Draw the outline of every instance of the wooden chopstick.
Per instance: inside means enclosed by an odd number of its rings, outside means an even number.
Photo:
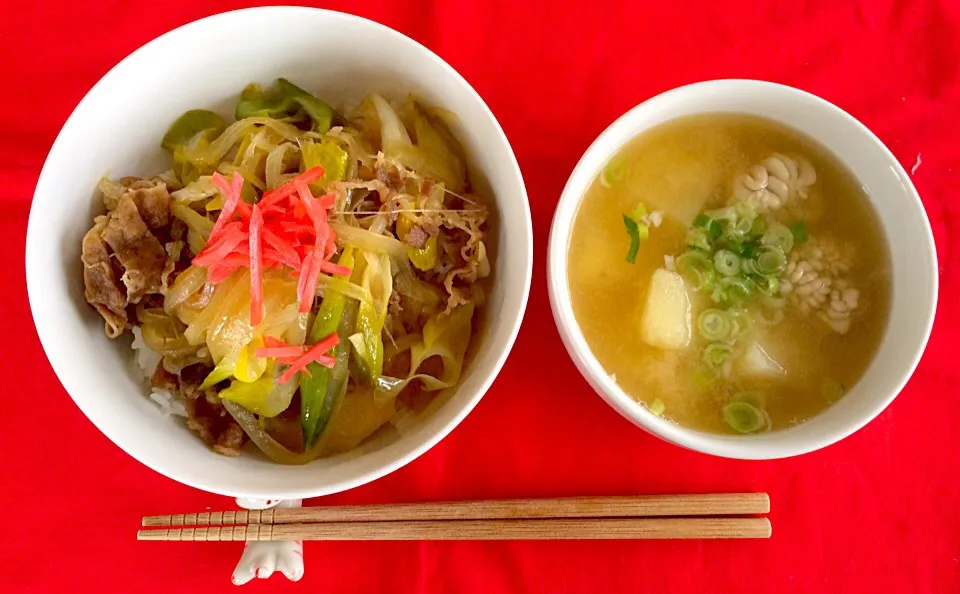
[[[593,518],[621,518],[748,515],[769,513],[770,506],[767,493],[731,493],[722,494],[673,495],[494,500],[341,506],[324,506],[164,515],[143,517],[142,525],[146,527],[177,526],[211,526],[249,524],[283,524],[465,520]]]
[[[729,539],[770,538],[772,529],[768,518],[648,518],[612,519],[579,518],[575,519],[514,519],[344,522],[201,527],[142,530],[138,532],[138,540],[169,541],[227,541],[340,540],[537,540],[596,539]]]

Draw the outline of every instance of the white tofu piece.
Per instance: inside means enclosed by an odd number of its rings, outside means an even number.
[[[766,348],[757,341],[753,339],[744,352],[743,356],[738,359],[738,368],[741,373],[746,375],[770,378],[783,377],[786,375],[786,370],[770,353]]]
[[[691,304],[682,278],[677,272],[671,272],[661,268],[656,270],[652,276],[641,321],[641,339],[649,345],[668,350],[679,350],[688,346],[691,339]]]

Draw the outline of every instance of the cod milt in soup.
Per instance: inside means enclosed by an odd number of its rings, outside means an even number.
[[[825,149],[799,133],[768,120],[735,114],[708,114],[677,119],[646,132],[619,151],[589,188],[576,217],[568,252],[569,283],[574,313],[592,351],[617,384],[652,412],[689,428],[719,433],[757,433],[801,423],[834,403],[862,376],[881,342],[888,315],[891,279],[887,243],[867,197],[853,176]]]

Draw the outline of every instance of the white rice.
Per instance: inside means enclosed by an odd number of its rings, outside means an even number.
[[[134,359],[139,372],[148,383],[162,358],[160,354],[148,347],[143,341],[141,331],[139,327],[132,328],[134,338],[131,347],[134,352]],[[182,401],[167,390],[150,385],[149,399],[157,404],[164,416],[176,416],[187,417],[187,412]]]
[[[145,379],[149,380],[153,374],[162,357],[160,354],[154,351],[145,344],[142,338],[141,329],[135,326],[132,330],[134,338],[131,347],[134,351],[136,364]]]
[[[161,388],[152,387],[149,398],[158,405],[162,413],[166,416],[173,415],[187,418],[187,412],[182,401],[173,395],[168,391]]]

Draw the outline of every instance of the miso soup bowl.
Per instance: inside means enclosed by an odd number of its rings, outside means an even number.
[[[365,19],[329,11],[296,7],[269,7],[225,13],[185,25],[146,44],[117,65],[90,90],[64,125],[46,160],[34,196],[28,228],[26,262],[29,297],[38,334],[53,369],[77,405],[106,436],[141,463],[173,479],[210,492],[253,499],[296,499],[333,493],[367,483],[403,466],[439,442],[471,411],[494,380],[513,345],[527,301],[532,269],[532,226],[525,187],[512,148],[493,114],[464,78],[432,52],[398,32]],[[92,194],[99,177],[157,173],[171,166],[159,143],[168,125],[187,109],[208,108],[230,115],[238,93],[251,81],[266,83],[285,76],[339,107],[354,105],[372,91],[400,100],[412,93],[459,116],[453,130],[469,153],[472,177],[479,187],[487,186],[495,200],[495,217],[499,225],[490,244],[493,268],[484,321],[457,389],[430,412],[414,417],[398,434],[387,432],[350,453],[314,461],[304,466],[282,466],[250,451],[232,459],[215,453],[178,419],[161,415],[133,370],[129,337],[114,342],[104,336],[103,321],[84,301],[79,242],[99,212]]]
[[[609,126],[587,150],[570,176],[559,201],[553,221],[548,250],[549,293],[554,317],[564,344],[580,372],[606,402],[634,424],[667,441],[697,451],[724,457],[747,459],[773,459],[807,453],[832,444],[854,433],[883,411],[903,388],[917,365],[929,337],[936,308],[938,285],[936,252],[930,225],[916,190],[900,163],[873,133],[843,110],[813,95],[787,86],[752,80],[718,80],[689,85],[661,94],[635,107]],[[632,139],[654,126],[682,116],[720,112],[742,113],[765,117],[799,130],[829,149],[849,168],[865,189],[883,225],[887,241],[897,238],[896,249],[888,245],[892,263],[892,309],[881,346],[863,377],[833,406],[801,425],[757,435],[741,436],[709,434],[680,426],[654,415],[632,399],[611,378],[591,351],[574,315],[568,286],[567,253],[573,222],[588,187],[610,158]]]

